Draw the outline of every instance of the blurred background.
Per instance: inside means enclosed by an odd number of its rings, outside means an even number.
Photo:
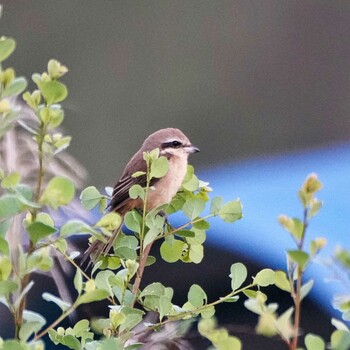
[[[334,244],[348,242],[345,221],[339,213],[339,208],[347,215],[349,163],[350,111],[349,95],[350,81],[350,1],[299,1],[259,0],[245,1],[92,1],[2,0],[3,14],[0,22],[1,34],[14,37],[18,47],[7,64],[15,67],[17,74],[30,78],[32,73],[45,71],[49,58],[55,58],[71,70],[64,79],[69,89],[69,98],[64,104],[66,112],[65,128],[74,137],[69,151],[88,169],[89,183],[101,188],[114,185],[126,163],[148,134],[160,128],[171,126],[181,128],[202,151],[190,159],[201,178],[210,180],[216,194],[230,194],[229,198],[241,197],[246,210],[244,222],[233,229],[235,236],[229,244],[214,238],[208,240],[213,249],[206,259],[209,264],[220,254],[223,265],[238,258],[256,268],[262,263],[280,267],[284,262],[283,250],[293,242],[281,239],[276,256],[270,242],[265,253],[256,257],[257,246],[252,243],[257,234],[269,241],[270,234],[281,233],[275,218],[280,213],[299,215],[296,191],[308,173],[314,171],[327,180],[325,188],[329,216],[315,224]],[[226,276],[230,263],[212,272],[213,276]],[[327,334],[329,328],[321,330]]]
[[[127,161],[148,134],[162,127],[173,126],[184,130],[203,152],[192,159],[196,168],[208,168],[231,161],[259,155],[272,154],[348,140],[350,132],[349,110],[350,6],[349,1],[259,1],[91,1],[3,0],[4,9],[0,24],[2,34],[15,37],[18,46],[10,62],[20,74],[29,78],[33,72],[42,72],[50,58],[56,58],[71,69],[65,80],[69,88],[69,100],[65,103],[66,113],[65,125],[73,137],[71,152],[78,157],[90,172],[90,182],[99,186],[113,185]]]

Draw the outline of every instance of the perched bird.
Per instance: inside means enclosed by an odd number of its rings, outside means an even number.
[[[157,179],[152,179],[150,189],[147,200],[147,212],[163,204],[168,204],[178,191],[186,174],[187,166],[187,162],[189,154],[199,152],[198,148],[191,144],[190,140],[185,136],[183,132],[175,128],[166,128],[157,131],[146,138],[141,147],[130,160],[127,164],[123,172],[121,177],[115,186],[113,192],[112,197],[107,210],[117,212],[123,217],[129,211],[135,208],[139,209],[143,209],[143,201],[139,198],[135,199],[129,198],[129,190],[133,185],[138,184],[145,188],[146,184],[146,176],[132,177],[135,172],[141,171],[146,172],[147,168],[146,162],[143,158],[143,153],[158,148],[161,156],[165,156],[168,160],[169,167],[168,171],[164,177]],[[101,242],[96,241],[90,246],[89,250],[97,259],[101,253],[107,254],[113,245],[118,232],[116,232],[108,239],[108,243],[101,246]]]

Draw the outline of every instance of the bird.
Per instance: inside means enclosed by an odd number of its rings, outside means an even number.
[[[152,178],[146,204],[146,211],[148,212],[164,204],[169,204],[178,191],[184,179],[187,170],[188,158],[190,154],[200,152],[199,148],[192,144],[187,136],[180,130],[176,128],[164,128],[153,133],[146,138],[139,150],[135,153],[127,164],[120,178],[113,189],[112,196],[106,211],[119,213],[123,219],[124,215],[133,209],[143,210],[144,203],[141,198],[133,199],[129,197],[129,190],[133,185],[138,184],[145,188],[146,184],[146,175],[135,177],[131,176],[137,172],[147,172],[147,166],[143,156],[144,152],[149,152],[157,148],[159,149],[159,155],[167,158],[169,167],[167,173],[162,178]],[[118,228],[107,240],[107,244],[100,241],[94,241],[90,246],[88,251],[93,254],[95,261],[102,254],[106,255],[111,249],[120,230]]]

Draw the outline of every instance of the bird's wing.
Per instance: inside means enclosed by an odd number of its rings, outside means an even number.
[[[137,171],[141,171],[146,172],[146,164],[144,161],[139,163],[139,166],[137,170],[129,171],[123,174],[115,186],[113,190],[112,198],[107,208],[111,211],[117,211],[125,205],[130,198],[129,195],[129,191],[132,186],[138,184],[143,187],[146,187],[147,181],[146,175],[142,175],[137,177],[132,177],[133,173]],[[158,179],[153,178],[150,183],[150,186],[152,186],[156,183]]]

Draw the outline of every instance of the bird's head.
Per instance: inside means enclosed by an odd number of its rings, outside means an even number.
[[[186,159],[189,154],[199,152],[199,148],[193,145],[183,132],[178,129],[174,128],[165,128],[157,131],[149,136],[145,141],[143,145],[143,148],[148,151],[151,151],[152,149],[159,148],[160,152],[160,155],[164,155],[168,158],[175,157],[182,157],[186,156]]]

